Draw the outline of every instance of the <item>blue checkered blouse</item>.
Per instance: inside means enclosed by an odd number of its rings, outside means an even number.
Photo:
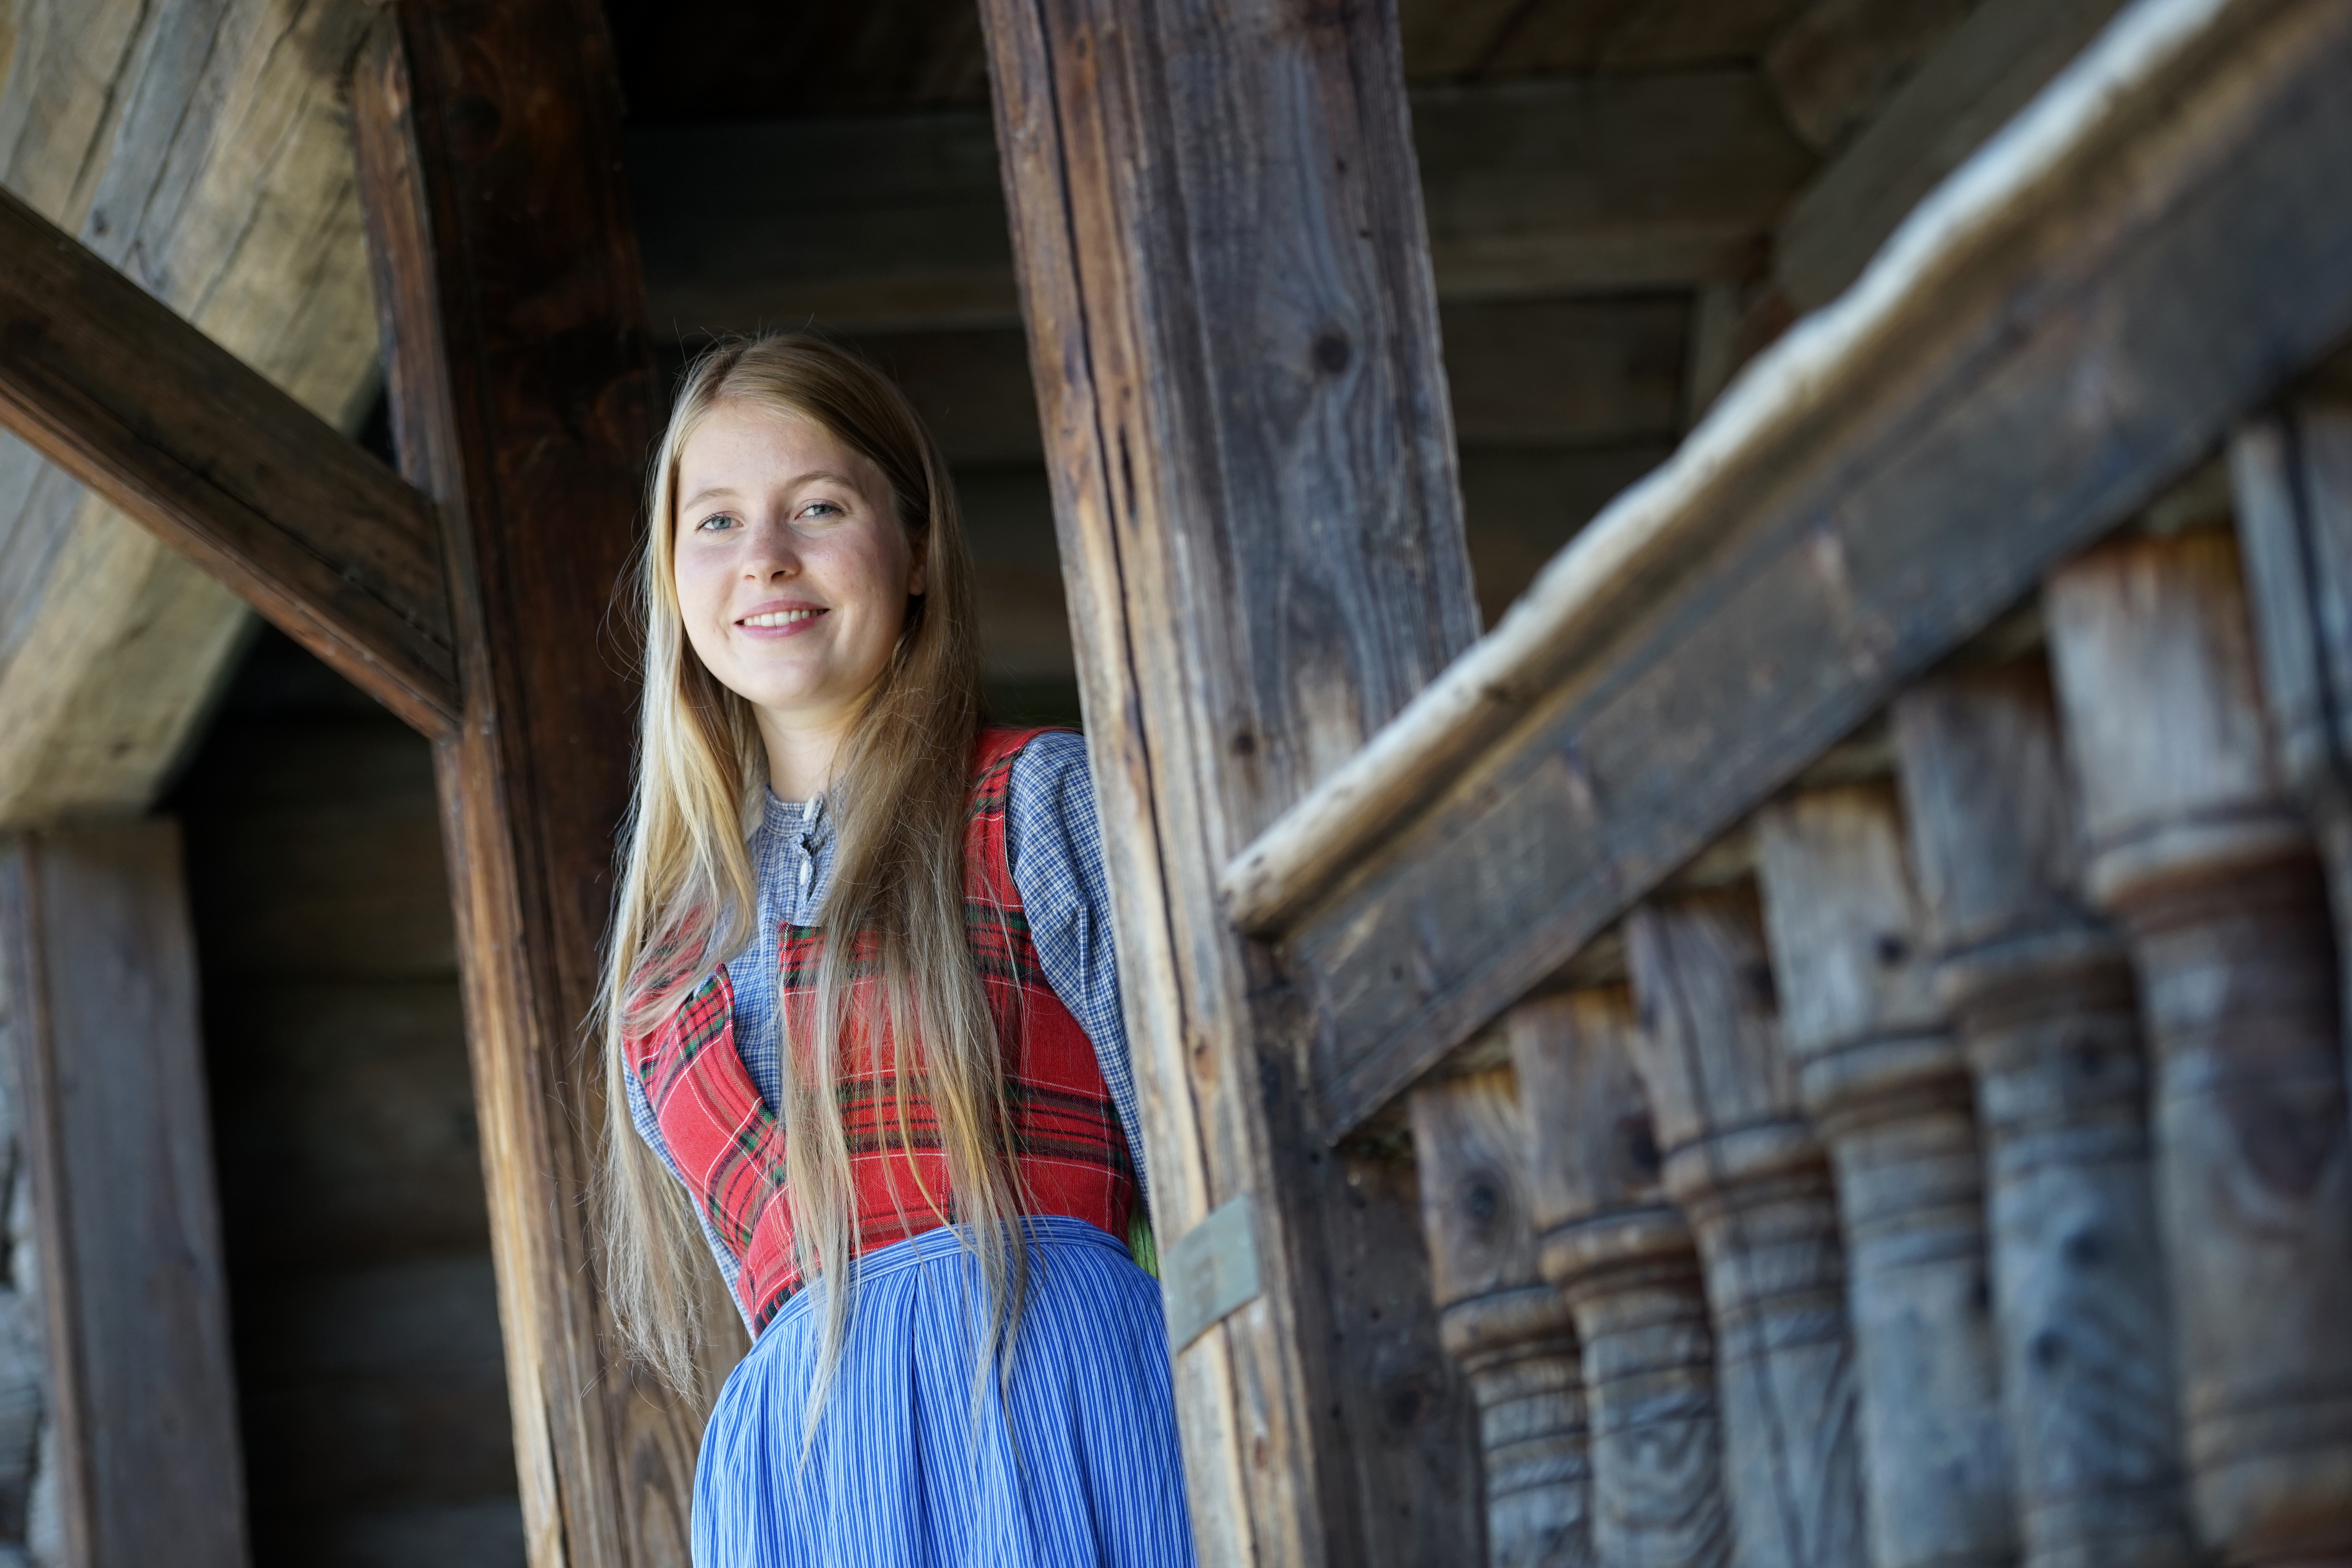
[[[1049,984],[1090,1038],[1133,1153],[1139,1197],[1145,1190],[1145,1170],[1130,1058],[1123,1024],[1099,828],[1083,737],[1064,730],[1037,735],[1016,755],[1008,783],[1006,845],[1012,876],[1028,921],[1034,951]],[[778,926],[815,924],[830,880],[835,849],[833,825],[822,797],[803,803],[783,802],[769,793],[763,819],[748,842],[761,893],[755,936],[726,966],[734,989],[733,1037],[751,1080],[770,1107],[782,1100],[782,1058],[777,1016]],[[640,1081],[628,1076],[629,1110],[638,1132],[677,1174]],[[705,1217],[706,1239],[731,1289],[738,1261]]]

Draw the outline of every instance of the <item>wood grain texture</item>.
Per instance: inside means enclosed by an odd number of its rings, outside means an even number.
[[[68,1557],[79,1568],[110,1568],[167,1562],[200,1568],[242,1568],[248,1556],[219,1223],[198,1029],[194,964],[175,826],[164,820],[16,837],[0,850],[0,1002],[12,1016],[39,1232],[52,1394],[56,1401],[58,1501]]]
[[[1859,1382],[1874,1563],[1880,1568],[2007,1563],[2017,1556],[2010,1443],[2002,1415],[1986,1242],[1980,1154],[1967,1068],[1937,998],[1922,913],[1906,861],[1902,819],[1891,785],[1868,784],[1802,790],[1760,812],[1755,826],[1758,870],[1785,1044],[1796,1066],[1800,1100],[1829,1145],[1836,1174]]]
[[[2352,936],[2352,401],[2336,395],[2305,395],[2236,431],[2230,448],[2230,471],[2266,705],[2283,774],[2308,813],[2326,862],[2338,941],[2338,976],[2352,989],[2352,963],[2345,944]]]
[[[1486,1503],[1486,1562],[1494,1568],[1586,1568],[1598,1562],[1591,1522],[1591,1466],[1581,1356],[1568,1303],[1541,1276],[1529,1205],[1528,1131],[1509,1068],[1433,1080],[1414,1090],[1412,1105],[1414,1158],[1420,1173],[1422,1217],[1431,1259],[1431,1283],[1446,1349],[1463,1369],[1480,1409],[1480,1447]]]
[[[205,0],[160,7],[135,0],[19,1],[0,23],[0,184],[321,418],[350,430],[376,383],[375,333],[339,85],[369,11],[362,0]],[[0,820],[35,824],[64,815],[139,813],[154,799],[251,620],[231,593],[12,437],[0,434]]]
[[[1828,1160],[1799,1105],[1796,1075],[1780,1037],[1770,966],[1753,886],[1738,885],[1644,903],[1625,922],[1627,961],[1642,1024],[1631,1046],[1655,1118],[1664,1189],[1688,1216],[1704,1265],[1717,1341],[1726,1478],[1738,1562],[1746,1568],[1859,1568],[1869,1561],[1857,1392],[1846,1303],[1846,1270]]]
[[[1352,1319],[1340,1295],[1368,1237],[1417,1234],[1417,1216],[1355,1161],[1325,1153],[1297,1068],[1301,1022],[1264,957],[1226,929],[1215,905],[1214,868],[1344,757],[1475,634],[1431,284],[1392,17],[1381,7],[1304,9],[1269,0],[1135,9],[1100,0],[988,0],[984,6],[1008,195],[1108,856],[1129,1033],[1136,1054],[1159,1234],[1172,1241],[1221,1205],[1246,1194],[1255,1205],[1262,1294],[1176,1353],[1175,1380],[1196,1535],[1205,1562],[1376,1564],[1475,1559],[1479,1531],[1472,1412],[1439,1347],[1433,1310]],[[1379,1392],[1403,1383],[1423,1394],[1381,1408]]]
[[[1019,305],[990,121],[984,114],[947,112],[684,123],[632,129],[625,149],[645,245],[652,317],[658,331],[679,335],[814,321],[829,330],[855,334],[1011,326]],[[1754,71],[1715,69],[1655,75],[1431,88],[1413,96],[1412,124],[1428,198],[1429,243],[1441,296],[1464,300],[1675,287],[1753,271],[1767,233],[1816,162],[1783,126],[1769,88]],[[703,219],[721,206],[731,215],[723,235]]]
[[[1597,1559],[1613,1568],[1725,1568],[1732,1560],[1732,1532],[1722,1481],[1722,1441],[1715,1374],[1715,1349],[1699,1263],[1687,1224],[1660,1186],[1660,1152],[1630,1047],[1634,1026],[1631,998],[1621,983],[1531,1000],[1512,1010],[1506,1025],[1529,1142],[1528,1206],[1540,1240],[1539,1268],[1568,1300],[1581,1343],[1591,1429],[1592,1535]]]
[[[2182,1484],[2170,1305],[2150,1174],[2146,1071],[2127,955],[2119,938],[2087,908],[2079,886],[2084,853],[2045,663],[2038,658],[1941,676],[1906,694],[1895,713],[1908,837],[1938,984],[1976,1082],[1985,1165],[2000,1376],[2015,1454],[2019,1524],[2027,1568],[2185,1568],[2199,1558]]]
[[[1318,1018],[1312,1073],[1328,1125],[1344,1130],[1567,960],[1616,916],[1938,658],[2018,600],[2053,560],[2122,519],[2352,319],[2352,223],[2315,222],[2344,156],[2352,156],[2352,102],[2321,86],[2352,63],[2352,12],[2307,3],[2228,13],[2201,31],[2158,0],[2056,84],[2002,155],[1947,186],[1876,281],[1756,363],[1664,468],[1587,526],[1495,632],[1223,876],[1231,910],[1249,930],[1284,932],[1284,957]],[[2141,389],[2132,399],[2084,402],[2072,390],[2090,384]]]
[[[596,994],[596,955],[611,898],[609,847],[627,800],[630,694],[625,650],[606,644],[608,608],[632,544],[642,463],[656,429],[654,381],[634,241],[619,172],[618,103],[601,14],[573,0],[501,5],[418,0],[398,5],[370,37],[353,86],[360,179],[390,355],[390,395],[403,471],[436,500],[444,515],[467,721],[436,753],[481,1130],[524,1521],[533,1566],[681,1563],[698,1416],[619,1356],[595,1289],[584,1199],[604,1110],[593,1056],[576,1044]]]
[[[2324,882],[2308,835],[2285,799],[2267,733],[2234,542],[2221,532],[2110,543],[2054,574],[2044,599],[2053,668],[2090,845],[2087,886],[2129,933],[2157,1077],[2153,1090],[2158,1184],[2175,1307],[2186,1447],[2196,1520],[2206,1543],[2239,1563],[2310,1562],[2352,1552],[2352,1344],[2340,1331],[2352,1317],[2352,1125],[2347,1122],[2337,991]]]

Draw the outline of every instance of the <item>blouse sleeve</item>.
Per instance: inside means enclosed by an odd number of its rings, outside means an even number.
[[[1134,1158],[1139,1188],[1148,1191],[1130,1052],[1125,1032],[1099,827],[1084,739],[1072,731],[1055,731],[1039,734],[1015,757],[1008,784],[1006,847],[1010,873],[1025,911],[1034,947],[1047,982],[1091,1040]]]

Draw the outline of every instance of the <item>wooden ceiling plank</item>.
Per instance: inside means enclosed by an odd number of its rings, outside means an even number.
[[[1397,9],[1406,77],[1412,82],[1455,80],[1468,75],[1486,59],[1506,30],[1527,11],[1530,0],[1400,0]]]
[[[1283,935],[1286,959],[1320,1022],[1312,1070],[1328,1126],[1343,1132],[1565,961],[1625,908],[1874,711],[1895,689],[2029,593],[2046,565],[2122,521],[2352,324],[2352,208],[2340,200],[2341,171],[2352,163],[2352,13],[2322,0],[2143,0],[2005,136],[1937,195],[1854,292],[1759,360],[1656,479],[1629,493],[1554,562],[1515,615],[1226,869],[1227,909],[1246,930]],[[2084,386],[2133,388],[2130,398],[2084,399]]]
[[[1975,0],[1814,0],[1772,41],[1760,58],[1794,130],[1815,151],[1831,153],[1867,121],[1925,56],[1969,14]]]
[[[455,661],[431,502],[323,421],[12,195],[0,195],[0,424],[151,530],[407,721],[432,734],[456,723]]]
[[[895,118],[658,127],[634,132],[626,142],[630,182],[638,204],[653,321],[673,335],[817,324],[849,334],[1018,325],[1017,300],[992,132],[984,116],[940,112]],[[1770,87],[1752,69],[1715,69],[1581,80],[1529,80],[1428,89],[1412,96],[1412,122],[1439,295],[1449,301],[1686,287],[1701,279],[1750,275],[1761,264],[1763,238],[1817,162],[1787,127]]]
[[[1987,0],[1949,30],[1854,138],[1790,204],[1776,237],[1772,278],[1797,310],[1816,309],[1847,287],[1913,207],[2051,80],[2118,11],[2123,0]]]

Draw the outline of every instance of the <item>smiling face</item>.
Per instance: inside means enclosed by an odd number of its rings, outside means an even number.
[[[832,753],[886,668],[906,623],[908,597],[924,593],[924,563],[897,516],[889,487],[877,467],[814,421],[741,401],[712,407],[683,446],[677,464],[674,576],[688,641],[718,681],[752,704],[768,747],[774,786],[784,795],[813,794],[825,783]]]

